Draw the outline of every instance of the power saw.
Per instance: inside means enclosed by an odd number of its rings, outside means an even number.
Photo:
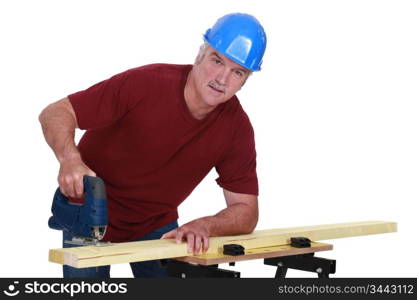
[[[108,215],[107,200],[104,182],[100,177],[84,176],[83,181],[84,187],[83,202],[74,202],[61,193],[59,186],[54,195],[51,211],[52,215],[48,222],[50,228],[58,230],[66,230],[74,236],[71,241],[64,241],[67,243],[79,245],[96,245],[100,246],[110,244],[100,242],[104,235],[108,224]]]

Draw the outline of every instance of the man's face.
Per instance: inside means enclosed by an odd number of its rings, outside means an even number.
[[[243,67],[224,56],[208,45],[204,56],[197,59],[193,69],[196,92],[202,100],[207,106],[216,106],[230,99],[243,85],[249,75],[249,71]]]

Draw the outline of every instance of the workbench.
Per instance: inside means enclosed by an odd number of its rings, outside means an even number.
[[[180,278],[219,277],[240,278],[240,272],[218,268],[218,264],[228,264],[233,267],[237,261],[238,262],[259,259],[264,259],[264,264],[277,267],[275,278],[285,278],[288,269],[293,269],[317,273],[319,278],[328,278],[330,274],[336,273],[336,261],[319,257],[315,257],[315,252],[327,251],[333,249],[333,245],[324,243],[312,242],[310,247],[298,248],[289,245],[285,245],[248,249],[241,255],[227,255],[220,253],[205,253],[203,254],[163,260],[162,264],[166,267],[170,276]]]

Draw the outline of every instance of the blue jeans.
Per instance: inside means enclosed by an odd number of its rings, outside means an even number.
[[[161,265],[159,260],[148,261],[131,263],[130,264],[133,274],[135,278],[168,277],[167,271]],[[76,268],[65,265],[63,267],[63,274],[64,278],[110,278],[110,265],[106,266],[83,268]],[[177,221],[175,221],[158,229],[136,240],[138,241],[158,239],[164,234],[178,227]],[[73,236],[66,231],[63,231],[63,247],[66,248],[75,247],[78,245],[68,244],[64,242],[67,240],[71,240]]]

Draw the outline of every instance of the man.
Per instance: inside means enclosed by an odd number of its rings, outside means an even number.
[[[118,74],[83,91],[75,93],[46,107],[39,117],[45,137],[60,163],[58,181],[62,192],[69,197],[80,198],[83,192],[83,175],[99,176],[105,181],[109,203],[109,222],[104,240],[116,242],[164,238],[175,238],[178,243],[186,241],[190,254],[208,250],[208,236],[243,234],[253,232],[258,220],[256,156],[253,129],[235,94],[243,86],[251,72],[260,70],[266,43],[266,36],[260,23],[252,16],[245,14],[229,14],[219,19],[216,23],[204,36],[205,43],[201,48],[194,65],[176,65],[158,64],[143,66]],[[220,176],[215,180],[223,189],[227,207],[215,215],[200,218],[178,227],[177,222],[177,208],[214,166]],[[167,275],[157,261],[130,264],[135,277],[161,277]],[[64,266],[64,277],[109,277],[110,266],[96,268],[76,269]],[[75,128],[86,129],[77,147],[74,141]],[[69,233],[64,232],[64,241],[72,238]]]

